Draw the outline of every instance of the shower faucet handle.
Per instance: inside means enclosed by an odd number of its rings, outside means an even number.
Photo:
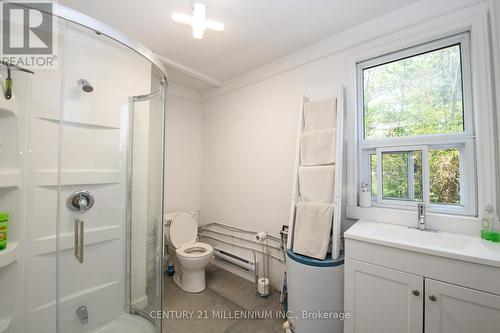
[[[89,191],[83,190],[79,190],[74,192],[68,197],[67,201],[67,205],[69,209],[73,210],[78,211],[82,214],[89,210],[93,206],[95,201],[95,196]]]
[[[80,208],[80,212],[83,213],[84,213],[88,205],[88,200],[83,196],[82,195],[78,201],[78,205]]]
[[[89,204],[89,203],[88,199],[84,196],[82,195],[78,201],[78,205],[80,208],[80,213],[85,213]]]

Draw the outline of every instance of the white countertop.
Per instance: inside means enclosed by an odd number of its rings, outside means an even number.
[[[420,231],[416,229],[401,225],[383,223],[364,220],[359,220],[343,234],[346,239],[351,239],[422,253],[444,257],[491,266],[500,267],[500,243],[495,243],[484,240],[479,237],[440,231]]]

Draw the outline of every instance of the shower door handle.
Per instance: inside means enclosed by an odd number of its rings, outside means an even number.
[[[81,263],[83,263],[84,257],[84,221],[78,218],[75,219],[74,246],[74,254],[77,260]]]

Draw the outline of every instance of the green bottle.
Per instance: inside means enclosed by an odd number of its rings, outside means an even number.
[[[2,250],[6,249],[7,245],[8,227],[9,214],[8,212],[0,211],[0,250]]]
[[[500,222],[497,215],[493,214],[493,218],[491,219],[490,236],[490,240],[494,242],[500,242]]]

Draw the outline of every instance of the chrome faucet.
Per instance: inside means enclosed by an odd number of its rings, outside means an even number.
[[[82,325],[84,325],[88,323],[88,311],[86,306],[84,305],[81,306],[76,309],[76,313],[81,322]]]
[[[418,230],[423,231],[427,230],[426,229],[425,216],[425,206],[423,203],[419,203],[417,206],[418,222],[418,227],[417,225]]]

